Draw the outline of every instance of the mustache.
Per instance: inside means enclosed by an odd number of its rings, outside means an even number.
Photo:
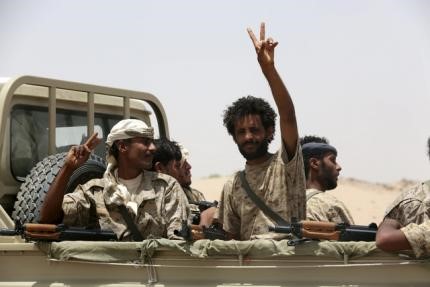
[[[259,143],[255,140],[247,140],[249,141],[245,141],[242,145],[251,144],[255,144]]]

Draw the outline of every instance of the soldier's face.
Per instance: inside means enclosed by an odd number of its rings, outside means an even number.
[[[180,175],[178,181],[179,182],[181,186],[187,187],[191,185],[192,181],[191,176],[192,178],[191,171],[191,166],[188,162],[187,160],[184,160],[180,168]]]
[[[153,155],[156,148],[154,144],[152,139],[143,137],[136,137],[131,139],[125,146],[125,149],[123,154],[126,158],[127,161],[131,167],[138,169],[144,169],[149,170],[152,166]]]
[[[322,158],[318,174],[318,179],[321,183],[325,190],[330,190],[336,188],[337,184],[338,177],[340,173],[341,167],[337,162],[336,159],[336,155],[332,153],[328,154]]]
[[[262,157],[267,154],[268,150],[269,140],[273,135],[273,131],[269,130],[266,130],[262,124],[261,119],[259,115],[248,115],[239,119],[235,123],[235,134],[234,138],[237,145],[241,154],[248,160],[253,160]]]
[[[175,160],[171,160],[165,165],[161,164],[163,163],[156,164],[156,171],[162,173],[167,174],[173,177],[177,180],[179,181],[180,175],[181,175],[180,166],[180,161]]]

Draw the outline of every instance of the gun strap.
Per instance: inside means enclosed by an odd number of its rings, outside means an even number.
[[[134,241],[143,241],[143,238],[136,225],[133,221],[125,205],[119,205],[118,208],[120,212],[120,213],[125,221],[129,230],[130,230]]]
[[[306,198],[306,202],[307,201],[315,195],[324,192],[319,190],[315,190],[307,194]]]
[[[240,171],[239,174],[242,186],[246,193],[255,204],[264,214],[270,218],[278,225],[289,225],[289,223],[283,219],[280,215],[275,212],[262,201],[252,190],[245,176],[245,171]]]

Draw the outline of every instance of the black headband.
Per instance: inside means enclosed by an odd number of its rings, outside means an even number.
[[[330,152],[334,153],[337,157],[337,151],[334,147],[330,145],[325,143],[310,142],[302,145],[302,151],[304,156],[306,156],[310,157],[320,155],[325,153]]]

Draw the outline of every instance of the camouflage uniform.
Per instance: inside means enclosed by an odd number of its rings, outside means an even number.
[[[306,213],[305,180],[302,154],[300,145],[298,144],[296,149],[294,158],[289,162],[286,151],[284,146],[266,161],[257,165],[246,165],[245,170],[247,180],[251,188],[256,195],[263,199],[266,204],[275,212],[288,221],[293,217],[300,219],[305,219]],[[260,238],[280,238],[285,236],[280,234],[268,233],[268,225],[273,226],[274,224],[271,219],[266,216],[247,195],[241,186],[241,182],[238,174],[232,179],[225,184],[223,189],[219,212],[219,218],[223,225],[224,230],[239,237],[242,240],[246,240]]]
[[[339,200],[335,197],[325,192],[314,189],[307,189],[306,192],[308,197],[306,205],[307,207],[307,219],[314,221],[329,221],[329,222],[354,224],[353,218],[344,203]]]
[[[430,256],[430,220],[426,219],[423,223],[419,224],[412,223],[400,229],[405,235],[408,241],[411,246],[413,251],[417,257]]]
[[[174,234],[175,229],[181,229],[182,220],[187,219],[189,211],[186,203],[186,199],[178,182],[170,176],[145,170],[140,184],[138,190],[131,199],[138,207],[136,216],[130,214],[143,237],[178,239]],[[69,226],[87,226],[95,228],[98,227],[113,230],[119,239],[126,241],[132,238],[130,231],[127,230],[127,226],[116,205],[106,205],[103,195],[105,186],[107,185],[106,181],[103,177],[102,179],[93,179],[83,185],[79,185],[73,193],[67,194],[63,198],[64,223]]]
[[[401,193],[390,206],[386,209],[385,217],[393,219],[397,221],[403,226],[413,223],[420,224],[426,220],[430,219],[430,185],[430,182],[420,183]]]

